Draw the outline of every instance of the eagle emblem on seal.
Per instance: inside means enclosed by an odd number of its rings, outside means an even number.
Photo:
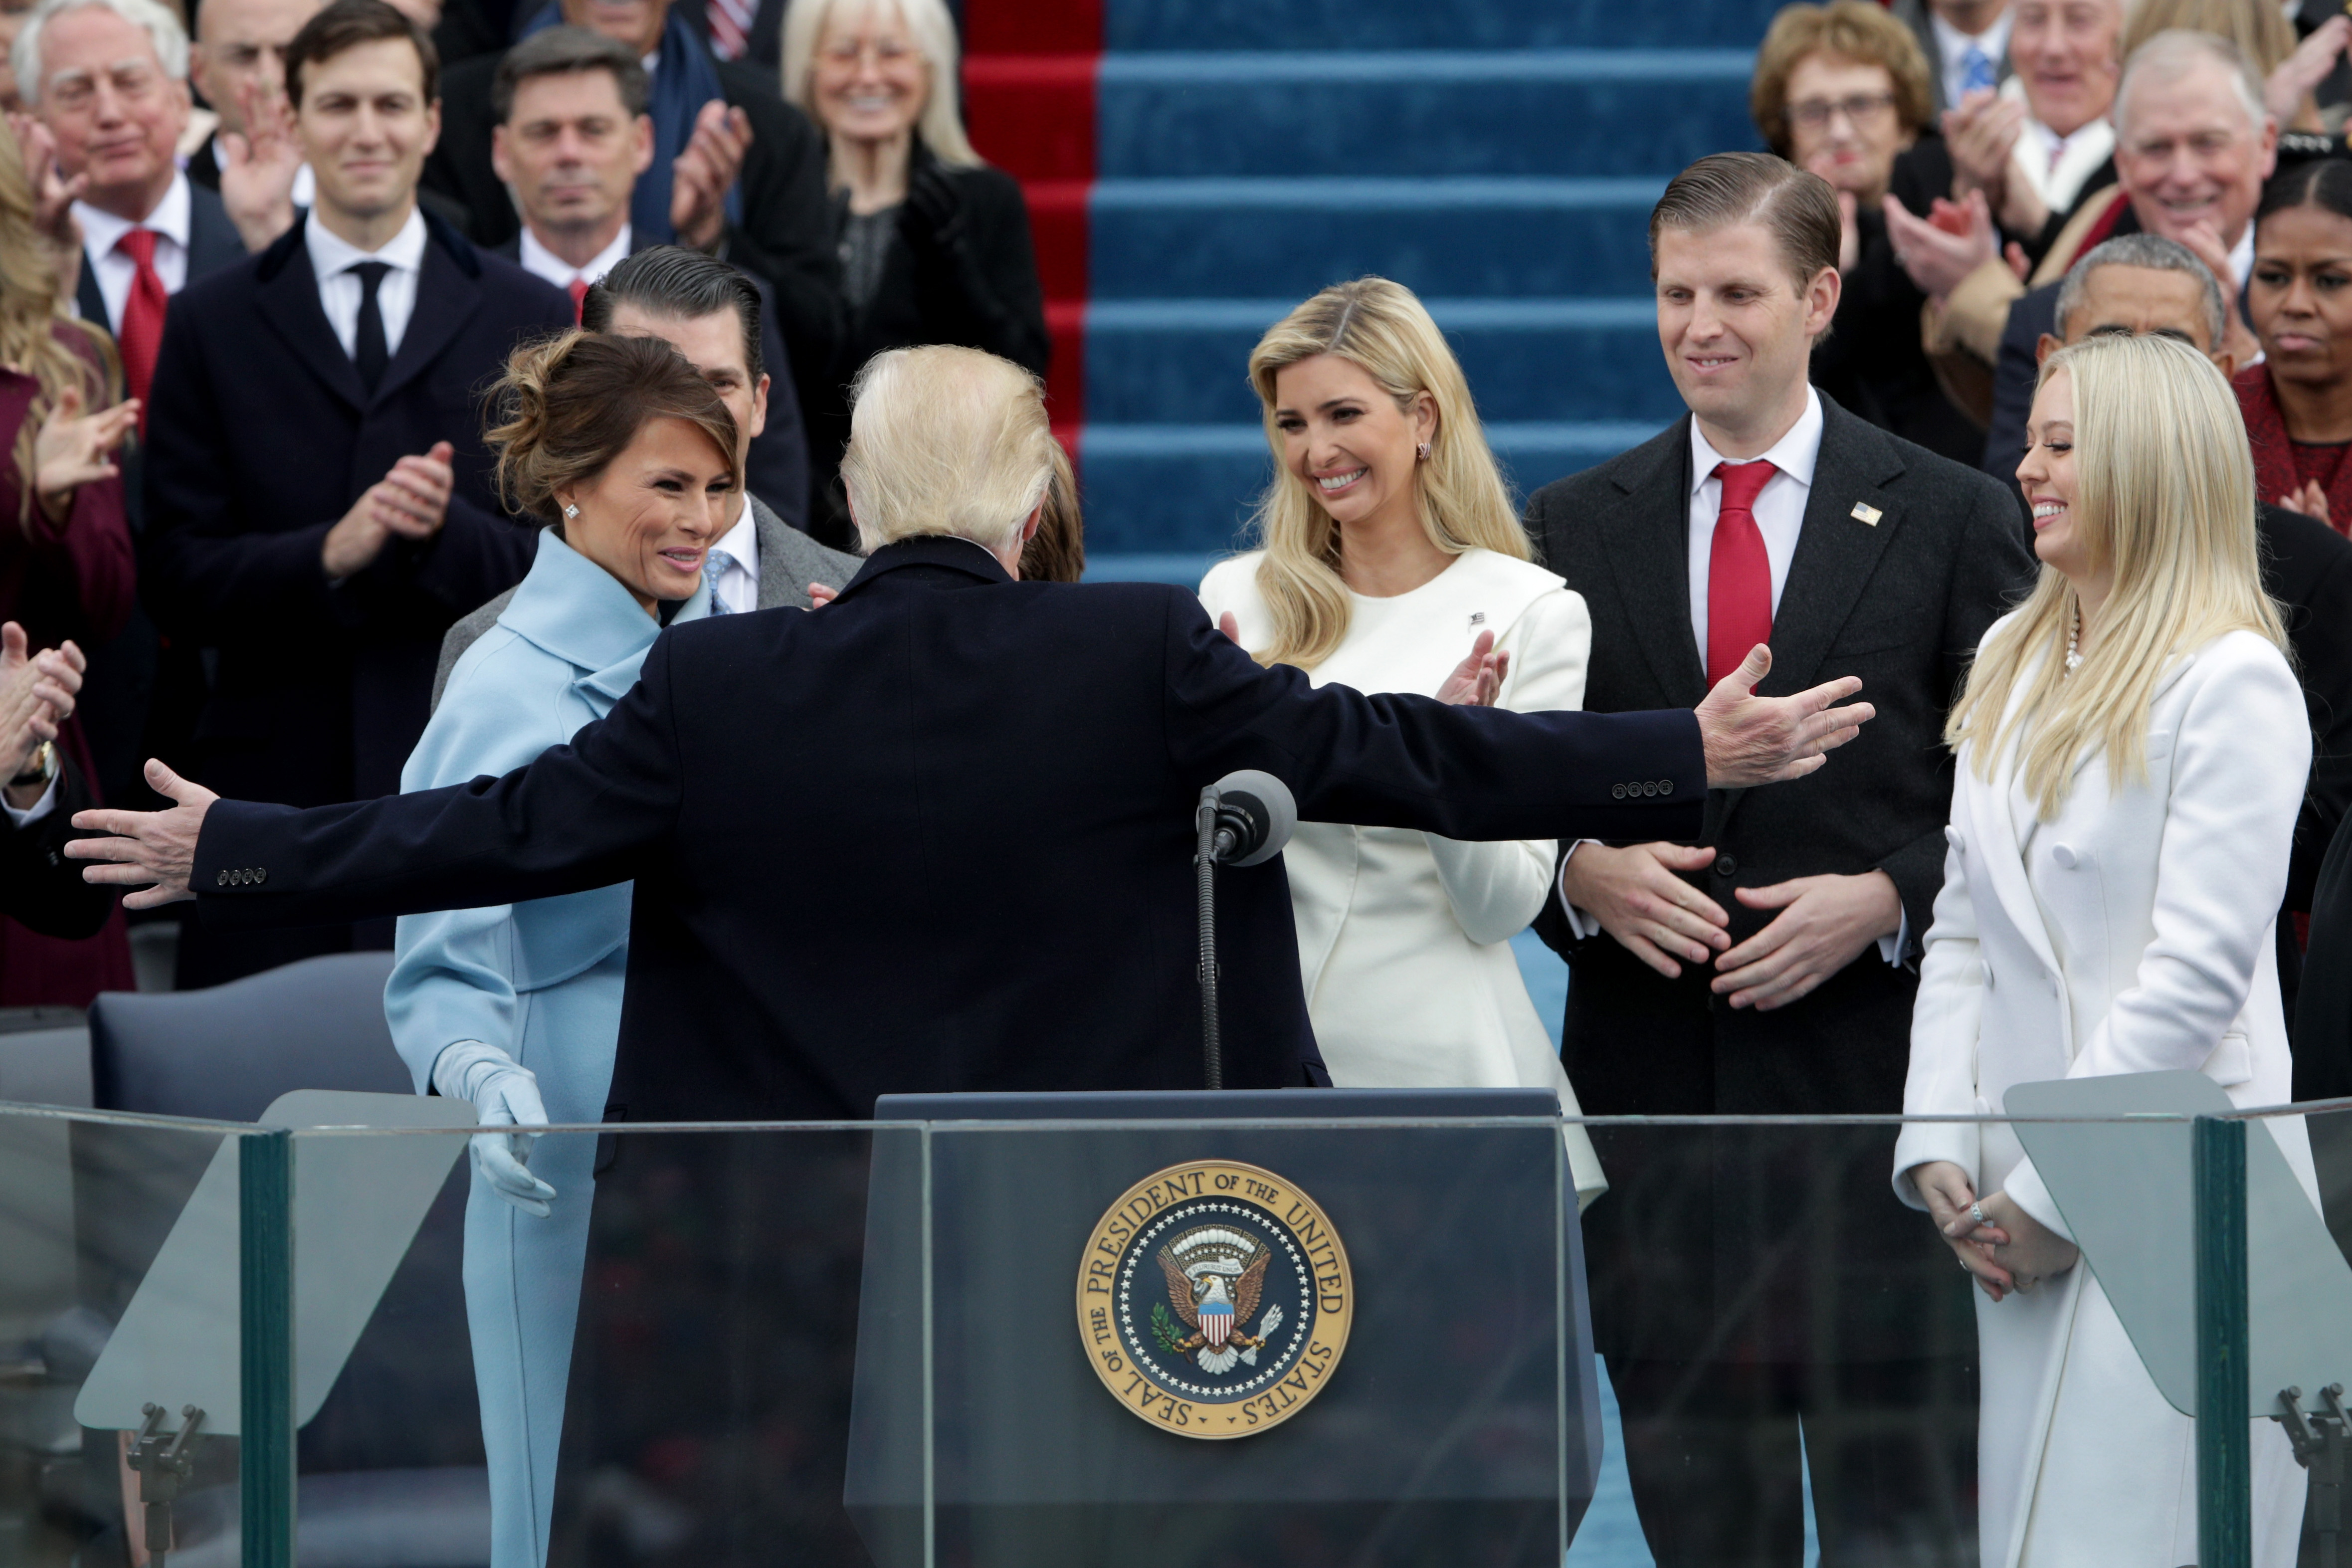
[[[1170,1302],[1152,1307],[1152,1331],[1162,1351],[1192,1359],[1205,1371],[1221,1374],[1239,1363],[1255,1365],[1259,1350],[1282,1324],[1284,1312],[1278,1304],[1267,1304],[1255,1336],[1245,1331],[1259,1311],[1269,1253],[1263,1241],[1241,1230],[1211,1224],[1190,1229],[1171,1239],[1156,1255],[1168,1286]]]

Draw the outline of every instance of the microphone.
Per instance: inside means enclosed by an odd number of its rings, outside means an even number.
[[[1219,863],[1243,868],[1259,865],[1280,853],[1297,825],[1296,799],[1281,780],[1258,770],[1239,770],[1202,789],[1195,809],[1196,847],[1196,910],[1199,940],[1198,977],[1202,1006],[1202,1041],[1205,1087],[1222,1089],[1222,1050],[1214,916],[1214,869]]]
[[[1281,780],[1258,770],[1238,770],[1204,789],[1202,805],[1216,811],[1211,857],[1220,863],[1240,867],[1256,866],[1280,854],[1296,828],[1297,818],[1295,796]]]

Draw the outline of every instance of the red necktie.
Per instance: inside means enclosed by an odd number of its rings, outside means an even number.
[[[132,228],[119,239],[115,248],[134,261],[134,277],[121,312],[118,339],[130,395],[142,401],[139,422],[142,435],[147,419],[147,400],[161,342],[169,297],[153,262],[157,233],[142,228]]]
[[[591,286],[584,277],[575,276],[568,286],[568,291],[575,310],[575,325],[581,321],[584,314],[584,300]]]
[[[1708,577],[1706,672],[1710,688],[1736,669],[1756,644],[1769,642],[1772,619],[1770,563],[1751,509],[1757,497],[1776,468],[1769,461],[1718,464],[1713,474],[1721,480],[1721,503],[1711,542]]]

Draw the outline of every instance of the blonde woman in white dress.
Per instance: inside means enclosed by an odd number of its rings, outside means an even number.
[[[1501,679],[1495,704],[1523,711],[1580,707],[1591,630],[1582,599],[1530,560],[1530,548],[1487,446],[1460,368],[1433,321],[1410,289],[1370,277],[1322,291],[1269,331],[1249,362],[1278,468],[1256,518],[1263,548],[1217,564],[1200,588],[1208,612],[1262,662],[1297,665],[1317,683],[1435,697],[1464,658],[1491,637]],[[1579,1110],[1557,1053],[1527,993],[1508,941],[1532,921],[1550,889],[1554,842],[1462,843],[1412,830],[1304,823],[1285,852],[1310,1019],[1334,1084],[1339,1087],[1545,1087],[1573,1114]],[[1606,1188],[1590,1143],[1578,1127],[1569,1137],[1572,1177],[1582,1203]]]
[[[2201,1070],[2242,1107],[2287,1102],[2292,1068],[2275,970],[2273,925],[2311,753],[2308,721],[2278,616],[2260,583],[2250,452],[2231,389],[2203,355],[2181,342],[2152,336],[2091,339],[2048,360],[2018,476],[2032,507],[2042,577],[2028,601],[1989,630],[1947,731],[1958,752],[1944,886],[1925,942],[1905,1112],[1997,1115],[2017,1082],[2164,1070]],[[1902,1201],[1927,1211],[1980,1289],[1979,1547],[1986,1568],[2176,1568],[2198,1554],[2194,1422],[2169,1408],[2141,1364],[2094,1271],[2080,1265],[2063,1215],[2011,1128],[1996,1123],[1913,1123],[1897,1140],[1895,1184]],[[2252,1423],[2253,1563],[2281,1568],[2295,1562],[2305,1487],[2281,1427]],[[2272,1120],[2252,1136],[2274,1136],[2316,1203],[2310,1152],[2300,1121]]]

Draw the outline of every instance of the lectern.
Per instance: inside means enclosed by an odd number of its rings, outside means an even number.
[[[845,1503],[880,1568],[1114,1562],[1130,1567],[1365,1563],[1559,1563],[1591,1498],[1601,1450],[1582,1255],[1557,1100],[1547,1090],[1324,1091],[887,1097],[877,1104]]]

